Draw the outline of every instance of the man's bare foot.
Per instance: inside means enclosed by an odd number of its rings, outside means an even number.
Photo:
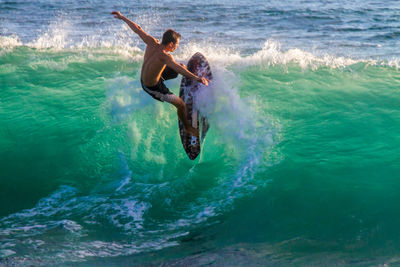
[[[185,128],[185,132],[186,131],[189,133],[193,136],[198,136],[198,130],[195,128],[191,126],[189,126]]]

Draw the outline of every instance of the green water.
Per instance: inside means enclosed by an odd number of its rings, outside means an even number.
[[[213,54],[209,58],[215,79],[207,92],[200,96],[201,110],[208,116],[211,125],[200,158],[193,162],[187,158],[180,142],[177,118],[174,107],[155,101],[143,92],[138,79],[141,66],[141,52],[134,52],[128,57],[111,49],[38,49],[19,46],[2,50],[0,54],[0,170],[0,233],[3,258],[17,257],[49,260],[58,253],[77,261],[99,257],[137,255],[167,247],[177,255],[182,256],[201,250],[203,246],[213,249],[239,244],[268,244],[277,250],[297,255],[322,252],[345,253],[359,252],[366,257],[380,255],[391,257],[399,254],[400,190],[400,74],[397,69],[386,62],[361,61],[341,66],[311,62],[306,67],[296,61],[260,62],[244,56],[228,62]],[[179,80],[167,84],[177,95]],[[177,56],[182,62],[188,59],[189,53]],[[41,225],[36,229],[22,230],[35,225]],[[32,250],[27,240],[37,246]]]

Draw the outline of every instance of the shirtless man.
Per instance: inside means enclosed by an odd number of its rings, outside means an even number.
[[[178,64],[168,52],[173,52],[178,47],[181,35],[170,28],[163,35],[162,41],[161,43],[156,39],[148,34],[138,25],[122,15],[119,11],[115,11],[110,14],[113,14],[115,18],[123,20],[145,43],[146,47],[143,64],[141,72],[141,83],[144,90],[155,99],[164,102],[164,101],[173,104],[177,109],[178,116],[182,123],[186,131],[194,136],[198,136],[196,129],[192,127],[187,119],[185,102],[180,98],[175,95],[165,86],[164,81],[169,79],[176,78],[178,73],[192,79],[202,83],[207,86],[209,82],[206,78],[197,76],[189,71],[187,69],[183,64]]]

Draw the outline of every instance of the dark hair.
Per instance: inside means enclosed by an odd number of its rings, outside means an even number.
[[[171,42],[175,44],[181,37],[181,35],[177,32],[172,29],[169,29],[165,31],[162,38],[162,43],[163,45],[167,45]]]

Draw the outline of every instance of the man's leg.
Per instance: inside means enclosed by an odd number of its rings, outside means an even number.
[[[167,94],[169,95],[165,95],[163,100],[166,102],[173,104],[177,109],[177,111],[178,117],[183,124],[185,130],[191,134],[191,135],[196,136],[198,135],[198,131],[193,127],[192,126],[187,119],[186,106],[184,101],[180,98],[173,94]]]

